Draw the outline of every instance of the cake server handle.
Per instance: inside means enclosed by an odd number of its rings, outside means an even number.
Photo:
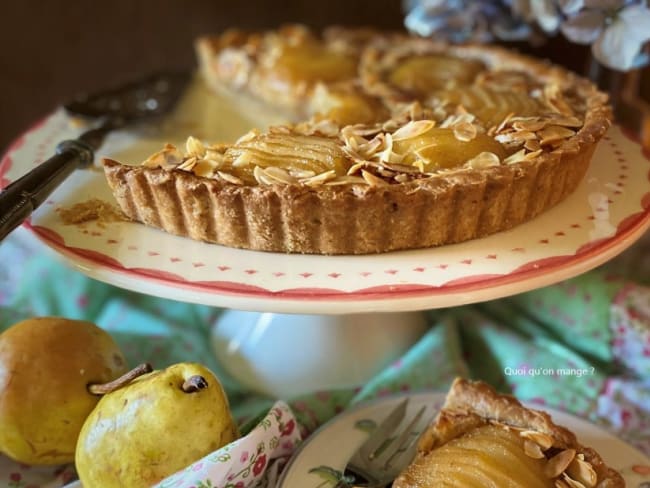
[[[106,134],[117,126],[113,123],[107,123],[99,127],[85,132],[76,139],[62,141],[56,148],[56,154],[10,184],[0,192],[0,242],[4,238],[31,215],[66,178],[77,168],[93,164],[95,150],[101,145]]]

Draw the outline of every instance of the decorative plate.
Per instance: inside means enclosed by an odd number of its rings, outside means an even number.
[[[613,127],[598,147],[588,173],[576,192],[563,202],[537,218],[510,231],[466,243],[429,249],[362,256],[316,256],[275,254],[232,249],[173,236],[137,223],[65,225],[56,210],[95,198],[114,202],[99,166],[75,172],[32,217],[27,225],[40,239],[88,276],[131,290],[178,300],[253,311],[338,314],[365,311],[398,311],[437,308],[492,299],[545,286],[592,269],[629,247],[650,225],[650,157],[618,127]],[[112,134],[97,154],[126,162],[139,162],[168,142],[179,143],[191,134],[210,141],[231,140],[252,126],[282,121],[273,113],[245,110],[203,92],[208,89],[195,80],[175,113],[158,128]],[[58,141],[76,136],[82,130],[59,111],[41,121],[16,141],[0,163],[0,186],[5,186],[51,155]],[[256,121],[243,119],[241,113],[256,113]]]
[[[341,414],[312,434],[298,450],[285,468],[277,488],[335,488],[342,475],[347,461],[368,436],[365,426],[379,424],[405,396],[384,398],[360,405]],[[606,463],[621,472],[629,488],[644,488],[650,485],[650,459],[634,448],[596,426],[583,420],[565,413],[545,408],[552,416],[554,421],[571,429],[584,444],[594,448],[602,456]],[[444,403],[445,393],[423,393],[410,395],[406,418],[409,418],[423,406],[427,408],[422,421],[430,420]]]

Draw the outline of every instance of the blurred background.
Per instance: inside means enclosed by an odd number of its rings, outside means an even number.
[[[269,28],[288,22],[301,22],[318,29],[331,24],[372,26],[387,29],[403,29],[404,17],[401,0],[294,0],[272,1],[249,0],[245,2],[214,0],[120,0],[93,2],[81,0],[51,1],[24,0],[3,3],[3,26],[0,30],[0,152],[4,152],[10,142],[31,125],[76,93],[101,89],[158,69],[171,68],[192,68],[195,64],[193,41],[198,35],[222,31],[228,27]],[[635,124],[643,126],[638,106],[650,107],[650,77],[647,68],[624,76],[602,77],[601,83],[612,86],[617,95],[627,94],[627,105],[635,107],[629,116],[636,119]],[[517,48],[565,65],[578,72],[586,73],[589,65],[589,51],[587,47],[568,43],[559,36],[534,49],[525,44],[515,44]]]

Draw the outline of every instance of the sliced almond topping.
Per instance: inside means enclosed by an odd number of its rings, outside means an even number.
[[[244,183],[241,179],[229,173],[220,171],[217,171],[217,175],[224,180],[230,183],[238,185],[243,185]]]
[[[571,478],[565,472],[563,475],[563,480],[569,488],[587,488],[584,484]]]
[[[476,156],[468,161],[467,163],[470,167],[475,168],[484,168],[488,167],[497,166],[500,164],[500,160],[498,156],[491,152],[481,152]]]
[[[182,170],[187,171],[191,171],[198,161],[196,157],[190,157],[177,166],[176,168]]]
[[[364,180],[371,186],[384,186],[388,184],[386,181],[365,170],[361,170],[361,174]]]
[[[477,133],[477,128],[472,124],[468,122],[463,122],[453,126],[453,130],[455,138],[460,141],[465,142],[471,141],[476,137]]]
[[[541,145],[539,141],[536,139],[530,139],[525,142],[524,147],[526,149],[529,151],[536,151],[540,149],[541,149]]]
[[[526,160],[525,159],[526,153],[526,149],[522,149],[507,157],[504,161],[504,164],[512,164]]]
[[[581,483],[589,488],[595,487],[597,482],[597,475],[591,464],[578,457],[576,457],[571,463],[567,469],[566,472],[571,478]]]
[[[297,183],[297,179],[288,173],[285,169],[279,167],[271,166],[264,169],[267,176],[274,180],[278,183],[291,184]]]
[[[323,183],[336,177],[336,174],[334,170],[329,170],[309,178],[301,179],[301,183],[310,186],[317,186],[323,184]]]
[[[544,451],[548,450],[549,448],[553,446],[553,439],[550,435],[536,431],[529,430],[520,432],[520,436],[524,438],[532,441],[538,445]]]
[[[403,140],[413,138],[423,134],[427,132],[435,126],[435,121],[431,120],[420,120],[416,121],[412,121],[401,127],[395,131],[392,135],[392,139],[395,141]]]
[[[531,152],[526,154],[524,158],[525,161],[529,161],[534,159],[541,155],[542,154],[542,150],[540,148],[539,150]]]
[[[578,118],[574,116],[567,116],[561,117],[553,117],[550,121],[552,124],[566,127],[570,127],[575,128],[582,127],[583,121]]]
[[[512,126],[515,130],[520,131],[528,131],[535,132],[540,130],[544,128],[548,123],[547,121],[544,121],[537,118],[527,118],[525,119],[520,119],[514,122],[513,122]]]
[[[549,460],[547,464],[544,469],[545,474],[549,478],[555,478],[561,475],[566,469],[575,457],[576,451],[573,449],[567,449],[560,452],[551,458]]]
[[[556,125],[552,125],[546,127],[537,133],[540,139],[540,144],[545,145],[551,143],[555,141],[562,140],[573,136],[575,133],[574,131],[565,127],[560,126]]]
[[[195,175],[203,177],[211,177],[214,173],[217,166],[213,161],[203,159],[197,161],[195,165],[193,166],[192,171]]]
[[[159,167],[165,169],[173,169],[183,162],[183,156],[179,150],[174,146],[170,144],[166,144],[163,150],[157,152],[150,156],[147,160],[142,163],[143,166],[153,168]]]
[[[198,158],[203,158],[206,152],[206,149],[202,142],[198,139],[192,136],[188,136],[186,143],[186,151],[188,156],[194,156]]]
[[[543,452],[541,448],[538,444],[534,442],[529,440],[524,440],[524,451],[526,455],[532,458],[537,459],[541,459],[545,457]]]
[[[248,132],[240,137],[235,143],[235,145],[238,145],[252,140],[259,135],[259,130],[255,129],[253,129]]]

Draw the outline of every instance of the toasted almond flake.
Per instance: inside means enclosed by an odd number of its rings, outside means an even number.
[[[309,178],[305,178],[300,180],[300,182],[306,185],[311,186],[315,186],[323,184],[323,183],[336,177],[336,174],[334,170],[331,170],[324,172]]]
[[[361,169],[366,166],[367,162],[358,162],[350,166],[350,167],[347,172],[347,175],[352,175],[356,173],[360,172]]]
[[[238,155],[232,163],[233,168],[234,167],[241,167],[246,166],[250,164],[252,160],[252,155],[253,154],[248,151],[243,151]]]
[[[403,183],[407,181],[409,181],[410,178],[409,175],[402,173],[398,173],[394,178],[395,181],[399,183]]]
[[[253,171],[253,175],[257,181],[259,183],[263,185],[271,185],[277,182],[267,175],[265,170],[259,166],[255,166]]]
[[[512,122],[512,126],[515,130],[520,131],[526,131],[535,132],[540,130],[544,128],[549,122],[538,118],[521,118]]]
[[[560,140],[566,139],[573,136],[575,133],[574,131],[568,128],[556,125],[549,125],[537,133],[540,139],[540,143],[544,145]]]
[[[289,184],[293,184],[297,183],[297,179],[290,175],[285,169],[279,167],[271,166],[264,169],[267,176],[279,183]]]
[[[310,170],[298,169],[292,168],[288,170],[288,171],[291,176],[297,179],[309,178],[315,176],[316,173],[314,171]]]
[[[456,139],[463,142],[467,142],[473,140],[477,134],[477,130],[476,126],[468,122],[463,122],[453,126],[453,132]]]
[[[176,167],[177,169],[187,171],[191,171],[198,161],[196,157],[190,157],[184,161]]]
[[[252,140],[259,135],[259,130],[257,129],[253,129],[241,136],[235,143],[235,145],[238,145]]]
[[[206,149],[202,142],[199,139],[192,136],[189,136],[186,141],[186,152],[188,156],[194,156],[198,158],[202,158],[205,155]]]
[[[583,126],[583,121],[578,118],[574,116],[569,116],[561,117],[557,116],[550,119],[551,124],[567,127],[577,128]]]
[[[207,149],[203,158],[215,161],[220,162],[223,160],[223,153],[219,151],[212,149]]]
[[[532,458],[537,459],[541,459],[545,457],[540,446],[535,442],[528,440],[524,440],[524,451],[526,455]]]
[[[217,166],[209,160],[201,159],[203,160],[197,160],[196,164],[193,166],[192,171],[195,175],[202,177],[211,177],[214,173]]]
[[[549,460],[547,464],[544,469],[545,475],[549,478],[555,478],[561,475],[567,468],[574,458],[576,453],[575,449],[567,449],[560,452],[551,458]]]
[[[496,133],[500,133],[509,123],[512,118],[513,118],[515,114],[514,112],[510,112],[497,127],[495,131]]]
[[[573,111],[569,104],[565,100],[561,92],[560,86],[555,83],[550,83],[544,86],[543,96],[548,106],[563,115],[568,116],[573,116]]]
[[[508,165],[510,164],[514,164],[525,160],[526,153],[526,149],[522,149],[507,157],[504,161],[504,164]]]
[[[470,167],[475,168],[483,168],[497,166],[500,164],[500,160],[498,156],[494,153],[485,151],[480,153],[476,156],[468,161],[467,163]]]
[[[595,487],[597,482],[597,475],[591,464],[577,457],[571,462],[566,472],[571,478],[581,483],[589,488]]]
[[[549,448],[553,446],[553,438],[547,434],[541,432],[530,430],[525,430],[520,433],[520,436],[525,439],[530,440],[536,443],[544,451],[548,450]]]
[[[155,153],[142,163],[143,166],[153,168],[159,167],[165,169],[173,169],[183,162],[183,156],[179,150],[173,145],[167,143],[163,149]]]
[[[375,154],[382,147],[383,143],[383,137],[376,136],[370,141],[366,143],[358,145],[358,152],[364,157],[368,158]]]
[[[526,150],[531,151],[536,151],[541,149],[541,145],[539,141],[536,139],[530,139],[525,142],[524,147]]]
[[[534,151],[526,154],[524,158],[524,161],[530,161],[536,158],[541,155],[543,151],[540,149],[541,150]]]
[[[429,120],[418,120],[409,122],[405,125],[396,130],[392,135],[392,139],[396,141],[409,139],[417,137],[427,132],[432,129],[435,125],[435,121]]]
[[[584,484],[578,481],[573,479],[570,477],[565,473],[564,472],[562,478],[569,488],[587,488]]]
[[[241,179],[236,176],[226,172],[221,171],[217,171],[217,175],[221,178],[227,182],[238,185],[243,185],[244,183]]]
[[[371,186],[384,186],[388,184],[386,181],[378,177],[366,170],[361,170],[361,174],[364,180]]]
[[[420,171],[412,166],[403,164],[399,164],[381,163],[385,168],[398,173],[403,173],[412,174]]]

